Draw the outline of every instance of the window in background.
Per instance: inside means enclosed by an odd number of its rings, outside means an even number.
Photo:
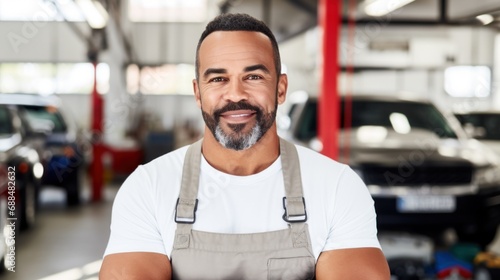
[[[446,93],[453,97],[468,98],[475,97],[484,98],[490,96],[491,88],[491,69],[486,66],[453,66],[445,69],[444,76],[444,85]]]
[[[184,94],[188,95],[193,94],[192,81],[195,76],[195,69],[194,65],[186,64],[167,64],[160,66],[145,66],[141,68],[136,65],[130,65],[127,69],[127,88],[130,93],[134,94],[139,91],[144,94]]]
[[[94,71],[91,63],[62,63],[58,64],[42,63],[9,63],[7,64],[0,64],[0,93],[29,93],[50,94],[54,93],[61,94],[89,94],[92,92],[94,77]],[[98,92],[103,94],[109,92],[109,86],[110,70],[108,65],[104,63],[99,63],[97,69],[97,84]]]
[[[85,20],[79,9],[73,0],[14,0],[0,0],[0,21],[63,21],[65,17],[68,21],[85,21]],[[57,6],[57,9],[54,5],[54,2]],[[63,15],[58,12],[60,10]]]
[[[201,22],[205,21],[207,13],[207,7],[206,0],[171,0],[167,1],[163,0],[129,0],[129,17],[131,21],[136,22]]]
[[[56,93],[91,93],[93,88],[94,75],[93,71],[94,71],[92,63],[78,63],[74,64],[59,64],[58,67]],[[110,70],[108,65],[104,63],[99,63],[97,67],[97,91],[102,94],[109,92],[109,86]]]

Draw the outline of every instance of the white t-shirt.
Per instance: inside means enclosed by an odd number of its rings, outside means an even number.
[[[381,248],[377,238],[376,217],[373,201],[364,183],[348,166],[341,164],[313,151],[296,145],[299,155],[310,237],[315,258],[323,251],[348,248],[371,247]],[[174,219],[176,202],[179,194],[183,163],[187,147],[183,147],[137,168],[122,185],[115,199],[113,207],[110,239],[104,255],[123,252],[154,252],[164,254],[170,257],[176,226]],[[231,233],[250,233],[272,231],[287,228],[287,223],[281,218],[284,212],[282,200],[285,195],[280,158],[262,172],[248,176],[236,176],[223,173],[215,169],[202,157],[198,203],[198,208],[193,229],[208,232]]]

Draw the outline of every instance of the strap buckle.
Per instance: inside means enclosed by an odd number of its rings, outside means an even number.
[[[177,213],[179,205],[180,198],[178,198],[176,204],[175,211],[175,215],[174,220],[176,223],[187,224],[194,224],[196,219],[196,214],[198,203],[198,199],[195,200],[195,203],[193,211],[193,218],[188,218],[178,217]],[[184,204],[185,206],[185,203],[181,203]],[[189,208],[189,205],[188,206]]]
[[[305,201],[304,197],[302,197],[303,208],[304,210],[303,214],[293,215],[289,215],[287,209],[287,201],[286,197],[283,197],[283,207],[285,211],[285,212],[283,215],[283,220],[289,223],[295,223],[306,222],[307,220],[307,215]]]

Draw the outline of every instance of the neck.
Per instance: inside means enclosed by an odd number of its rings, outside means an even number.
[[[205,134],[202,146],[202,153],[209,164],[218,170],[225,173],[233,175],[243,176],[255,174],[269,167],[279,156],[279,138],[277,134],[275,125],[273,125],[259,141],[251,147],[245,150],[237,151],[223,147],[214,137],[208,128],[205,127]]]

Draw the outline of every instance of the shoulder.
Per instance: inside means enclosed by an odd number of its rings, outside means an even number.
[[[123,193],[122,189],[128,190],[128,192],[148,192],[157,193],[158,187],[170,182],[175,182],[182,173],[182,170],[185,154],[189,146],[185,146],[163,155],[147,163],[138,166],[128,177],[122,185],[119,192]]]
[[[311,149],[296,144],[300,162],[301,177],[305,188],[314,188],[316,191],[323,190],[324,194],[337,196],[341,190],[341,193],[350,192],[367,192],[366,186],[357,173],[349,166],[334,160]]]
[[[141,165],[144,170],[148,171],[152,171],[160,168],[162,169],[166,167],[164,166],[177,166],[181,165],[181,169],[182,168],[182,164],[189,145],[177,149],[175,150],[158,157],[145,164]]]
[[[318,175],[322,174],[331,176],[333,175],[337,175],[339,176],[345,172],[350,169],[347,165],[336,161],[311,149],[299,145],[295,145],[299,156],[301,171],[307,174],[312,173]]]
[[[154,185],[156,184],[155,180],[166,178],[171,178],[181,175],[182,171],[184,160],[185,155],[189,146],[189,145],[177,149],[161,156],[149,162],[139,166],[135,172],[141,172],[144,180],[146,178],[150,179],[152,184]]]

